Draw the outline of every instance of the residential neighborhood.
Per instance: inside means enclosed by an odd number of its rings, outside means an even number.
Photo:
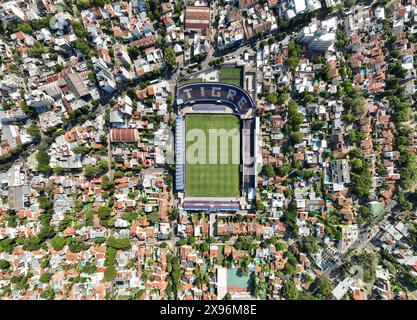
[[[417,4],[416,0],[90,0],[4,0],[0,4],[0,300],[417,300]],[[201,149],[195,148],[193,130],[210,135],[203,143],[203,164],[191,160]],[[212,130],[225,130],[227,136],[206,153]],[[217,158],[229,160],[228,145],[237,153],[238,163],[217,164]]]

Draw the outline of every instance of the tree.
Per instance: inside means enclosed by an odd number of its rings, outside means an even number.
[[[82,38],[78,38],[75,42],[75,45],[76,49],[86,56],[90,56],[90,55],[92,51],[89,46],[87,41],[86,40]]]
[[[313,102],[315,100],[315,96],[313,94],[309,93],[305,94],[303,98],[303,102],[306,104]]]
[[[22,23],[18,25],[18,31],[25,33],[31,33],[33,31],[31,25],[28,23]]]
[[[186,244],[187,243],[185,239],[181,239],[179,240],[178,240],[176,244],[178,245],[176,246],[181,246]]]
[[[299,293],[297,288],[296,287],[295,283],[291,280],[287,279],[288,280],[285,280],[283,287],[283,294],[285,299],[290,300],[297,300],[298,298]]]
[[[311,127],[312,131],[319,131],[323,129],[323,128],[326,124],[326,122],[322,120],[315,120],[311,122]]]
[[[164,57],[166,62],[172,67],[176,65],[176,56],[175,52],[172,47],[167,47],[164,51]]]
[[[329,279],[328,278],[324,276],[319,276],[321,277],[316,278],[316,287],[319,293],[324,297],[325,297],[332,292],[333,288],[333,286]]]
[[[361,171],[363,167],[363,161],[360,159],[355,159],[351,162],[352,168],[353,170],[357,172],[357,171]]]
[[[11,253],[16,245],[15,241],[14,240],[9,238],[4,238],[6,239],[0,240],[0,252],[4,252]]]
[[[302,132],[298,131],[297,132],[293,132],[291,135],[291,139],[293,143],[294,144],[298,144],[302,142],[303,136]]]
[[[40,297],[47,300],[53,300],[55,296],[55,293],[53,289],[49,286],[41,293]]]
[[[106,250],[105,260],[104,265],[106,266],[110,266],[114,265],[116,261],[116,257],[117,251],[116,249],[111,247],[107,247]]]
[[[128,238],[122,238],[116,239],[115,237],[111,236],[109,236],[106,242],[107,246],[116,249],[121,250],[125,250],[129,249],[131,245],[130,243],[130,239]]]
[[[30,22],[32,29],[38,31],[42,29],[42,28],[46,28],[49,27],[51,18],[53,16],[49,15],[47,15],[39,19],[33,20]]]
[[[46,150],[44,149],[39,149],[36,155],[36,157],[38,164],[38,171],[44,174],[48,174],[52,173],[52,170],[50,166],[49,167],[50,161],[50,157]]]
[[[344,32],[340,30],[336,30],[336,37],[337,41],[336,42],[336,46],[338,49],[342,49],[348,44],[350,39]]]
[[[194,236],[189,237],[187,240],[187,244],[189,245],[193,245],[191,244],[195,243],[196,239]]]
[[[407,284],[409,286],[413,289],[411,290],[416,290],[417,288],[417,277],[412,274],[412,273],[408,271],[404,271],[406,272],[403,272],[403,278],[404,280]]]
[[[348,154],[351,159],[358,158],[362,158],[362,153],[361,149],[357,148],[355,148],[351,150]]]
[[[86,242],[79,238],[71,238],[69,242],[69,248],[70,252],[75,253],[79,253],[79,252],[87,250],[90,246],[90,244]]]
[[[276,103],[280,105],[284,104],[289,98],[289,94],[287,93],[280,93],[278,96],[277,102]]]
[[[148,219],[152,224],[156,224],[159,220],[158,214],[156,212],[152,212],[147,216]]]
[[[283,271],[284,269],[285,274],[290,275],[294,275],[296,272],[296,267],[292,264],[287,262],[284,266],[284,267]]]
[[[299,58],[294,56],[290,56],[287,60],[288,63],[291,69],[291,70],[295,70],[298,65],[299,61]]]
[[[409,201],[406,198],[403,192],[399,192],[396,198],[398,206],[402,209],[401,210],[407,211],[412,210],[413,206],[413,204]]]
[[[37,237],[39,238],[40,242],[44,242],[45,241],[48,239],[52,239],[55,235],[55,231],[54,230],[49,224],[47,225],[44,224],[41,230],[38,234]]]
[[[53,274],[51,273],[44,273],[44,275],[43,273],[39,279],[40,282],[43,283],[49,283],[50,279],[51,279]]]
[[[104,272],[104,277],[105,281],[110,281],[114,280],[117,274],[117,271],[114,265],[106,267],[106,268]]]
[[[276,171],[277,175],[281,176],[285,176],[290,173],[292,168],[291,167],[291,163],[288,161],[286,161],[280,166],[276,168]],[[289,189],[288,187],[287,189]]]
[[[408,70],[404,68],[403,68],[401,63],[399,60],[395,60],[397,61],[388,64],[388,68],[390,73],[394,74],[396,77],[401,79],[405,77],[408,73]]]
[[[54,250],[59,251],[66,245],[66,238],[62,237],[54,237],[56,238],[52,239],[51,244]]]
[[[1,259],[0,262],[0,270],[6,270],[10,268],[10,263],[8,261]]]
[[[174,12],[177,16],[181,15],[183,8],[181,2],[176,2],[174,8]]]
[[[318,253],[320,249],[319,245],[317,243],[317,238],[313,237],[306,237],[301,244],[303,251],[310,253]]]
[[[113,181],[111,181],[107,175],[104,175],[102,181],[102,186],[103,190],[108,191],[114,188],[114,184],[115,185]]]
[[[369,196],[372,185],[372,174],[369,168],[369,166],[366,162],[362,160],[362,153],[360,149],[356,148],[349,152],[349,157],[353,159],[350,163],[351,163],[352,172],[351,173],[352,189],[353,193],[360,197],[365,197]]]
[[[97,175],[97,172],[95,167],[91,165],[87,165],[84,169],[84,175],[89,179],[90,179]]]
[[[345,8],[349,8],[353,6],[354,4],[355,6],[356,1],[354,0],[345,0],[343,3],[343,4]]]
[[[299,129],[300,124],[303,122],[304,118],[303,114],[297,111],[297,103],[293,100],[292,99],[289,103],[288,108],[288,115],[289,121],[291,125],[293,131],[298,131]]]
[[[96,245],[100,245],[106,242],[106,239],[101,237],[99,238],[95,238],[94,240],[94,244]]]
[[[366,223],[370,223],[371,222],[373,217],[371,212],[367,206],[365,206],[361,205],[360,207],[359,205],[358,212],[360,220]]]
[[[269,178],[271,178],[275,176],[274,166],[273,168],[272,164],[268,164],[264,166],[263,166],[262,170],[263,174],[264,174]]]
[[[27,130],[28,134],[29,134],[36,139],[39,139],[40,137],[40,131],[38,127],[37,127],[35,123],[32,123],[28,129]]]
[[[417,179],[417,158],[416,154],[408,150],[404,150],[401,154],[399,161],[400,173],[401,178],[400,182],[400,186],[406,190],[410,190],[415,186]]]
[[[200,250],[203,252],[208,252],[210,247],[208,243],[204,242],[203,241],[200,245]]]
[[[136,220],[137,219],[139,215],[138,212],[134,211],[132,212],[126,212],[122,214],[122,218],[125,220],[130,221]]]
[[[276,250],[281,251],[283,251],[287,249],[288,247],[286,243],[282,241],[279,241],[275,243]]]
[[[288,57],[287,62],[291,69],[291,70],[295,70],[298,65],[301,54],[301,49],[299,45],[295,42],[294,38],[292,38],[289,43],[288,46]]]
[[[340,228],[334,226],[328,223],[326,223],[325,228],[325,233],[329,238],[337,240],[341,240],[342,238],[342,234]]]
[[[101,206],[98,210],[97,213],[101,220],[106,220],[110,218],[111,209],[109,207],[105,206]]]
[[[179,212],[178,208],[173,208],[169,213],[169,218],[171,221],[176,220],[179,218]]]
[[[102,159],[98,161],[98,169],[99,169],[98,171],[100,175],[104,174],[108,171],[109,167],[108,161],[104,159]]]
[[[277,93],[273,92],[272,92],[267,95],[267,99],[268,103],[272,104],[276,104],[278,99],[278,97]]]

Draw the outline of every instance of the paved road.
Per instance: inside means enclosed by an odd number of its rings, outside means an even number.
[[[108,158],[109,168],[108,173],[110,180],[113,180],[114,172],[114,171],[112,168],[113,157],[112,156],[112,150],[111,143],[110,134],[111,133],[107,134],[107,144],[108,152],[107,156]]]
[[[178,82],[181,78],[187,78],[198,75],[198,74],[206,71],[211,68],[210,63],[215,60],[221,58],[219,57],[233,56],[237,57],[244,53],[247,50],[252,49],[256,49],[260,43],[274,37],[274,34],[270,34],[261,38],[255,39],[239,47],[231,48],[227,50],[218,51],[210,50],[205,60],[201,62],[201,70],[188,74],[184,71],[187,69],[186,66],[175,69],[171,76],[168,75],[167,79],[168,79],[171,88],[175,89]]]
[[[391,216],[392,212],[392,208],[396,205],[393,201],[385,210],[383,214],[377,219],[375,224],[371,228],[367,227],[363,228],[359,230],[359,235],[358,240],[354,242],[348,251],[344,254],[340,254],[336,255],[337,262],[329,266],[323,273],[325,276],[330,277],[337,272],[343,260],[351,254],[355,252],[361,252],[372,240],[378,232],[380,228],[387,220]]]

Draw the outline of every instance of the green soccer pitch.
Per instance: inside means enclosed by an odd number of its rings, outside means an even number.
[[[240,160],[240,119],[236,116],[227,114],[187,114],[185,120],[187,138],[191,129],[199,129],[204,132],[206,143],[206,160],[206,164],[196,163],[191,164],[187,158],[188,153],[194,156],[200,151],[190,152],[189,147],[196,143],[197,139],[189,141],[186,137],[186,168],[185,177],[186,181],[185,192],[187,196],[198,196],[231,197],[240,195],[240,186],[239,182],[240,176],[240,164],[235,161],[231,161],[233,156]],[[217,164],[213,164],[213,160],[209,165],[210,150],[209,145],[209,129],[224,129],[229,130],[236,129],[238,133],[237,139],[228,138],[227,146],[228,150],[220,150],[225,148],[225,144],[221,147],[220,139],[217,139],[217,152],[214,150],[217,154]],[[228,159],[227,164],[220,164],[220,154],[225,155],[227,151]],[[232,155],[233,150],[239,152],[239,155]],[[213,154],[210,158],[213,159]]]

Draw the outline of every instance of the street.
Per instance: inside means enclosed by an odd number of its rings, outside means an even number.
[[[345,254],[337,254],[335,258],[336,258],[337,262],[333,262],[328,268],[326,268],[323,274],[331,278],[337,276],[337,271],[344,259],[348,257],[354,253],[361,252],[374,238],[377,235],[380,228],[383,224],[387,222],[388,218],[391,217],[393,207],[396,205],[392,202],[385,210],[383,214],[376,219],[375,225],[370,228],[367,226],[359,230],[359,234],[358,238],[347,251]]]

